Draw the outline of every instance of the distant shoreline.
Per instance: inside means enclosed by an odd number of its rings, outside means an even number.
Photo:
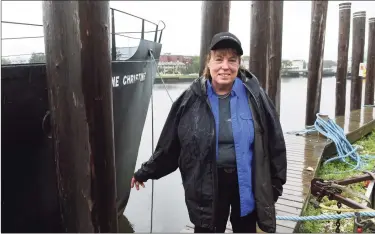
[[[162,79],[158,77],[156,78],[154,83],[157,84],[162,84],[163,82],[166,83],[170,84],[181,83],[190,83],[194,81],[197,77],[191,77],[187,78],[181,77],[182,78],[175,76],[177,77],[163,77]]]
[[[194,81],[197,77],[175,76],[176,77],[169,76],[168,77],[158,78],[160,77],[155,78],[155,84],[162,84],[163,82],[167,84],[186,83],[190,83]],[[294,77],[284,77],[283,75],[282,79],[306,79],[308,78],[304,76]],[[323,79],[327,78],[331,78],[332,76],[328,77],[323,77]],[[349,80],[350,78],[351,77],[346,78]]]

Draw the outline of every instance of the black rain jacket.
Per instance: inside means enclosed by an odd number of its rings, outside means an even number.
[[[137,181],[144,182],[150,179],[158,179],[171,173],[180,168],[185,194],[185,200],[191,222],[197,226],[215,229],[215,218],[214,216],[218,201],[218,186],[216,165],[215,128],[214,119],[207,96],[205,78],[201,77],[193,82],[173,104],[160,137],[154,153],[148,161],[144,163],[134,176]],[[275,203],[282,194],[283,186],[286,182],[287,165],[285,141],[279,119],[272,102],[260,86],[256,77],[247,70],[241,69],[238,76],[243,82],[247,90],[251,111],[252,109],[255,130],[254,151],[252,165],[254,195],[258,226],[265,232],[276,232],[276,222]]]

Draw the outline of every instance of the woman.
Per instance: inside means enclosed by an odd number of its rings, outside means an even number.
[[[240,67],[241,56],[243,52],[240,41],[232,33],[222,32],[213,37],[207,59],[204,75],[193,82],[173,104],[156,148],[151,158],[135,173],[130,185],[137,188],[149,179],[158,179],[171,173],[179,168],[181,173],[185,194],[185,199],[190,219],[195,226],[195,232],[224,232],[229,214],[234,233],[256,233],[256,223],[265,232],[276,232],[275,203],[282,192],[286,179],[287,164],[285,144],[281,127],[278,116],[272,103],[259,84],[255,76]]]

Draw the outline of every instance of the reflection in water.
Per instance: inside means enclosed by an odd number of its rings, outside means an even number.
[[[368,108],[363,108],[363,113],[366,113],[364,114],[363,115],[363,121],[361,118],[361,124],[365,122],[369,122],[370,119],[373,119],[372,114],[373,116],[373,107],[366,107]]]
[[[179,169],[169,175],[154,182],[154,197],[153,232],[179,232],[189,221]],[[307,78],[283,78],[281,81],[281,111],[280,116],[284,132],[304,129],[307,81]],[[125,210],[125,214],[133,225],[135,232],[150,232],[151,190],[151,181],[145,182],[146,188],[136,191],[134,188],[131,192],[129,201]],[[164,88],[163,84],[154,85],[154,137],[156,143],[171,107],[171,102]],[[321,108],[321,113],[327,114],[332,118],[334,117],[335,107],[335,86],[336,80],[333,76],[332,78],[324,78],[322,84]],[[136,166],[136,171],[151,155],[151,133],[152,129],[151,116],[151,112],[149,108],[139,150],[139,154]],[[177,84],[167,85],[168,90],[173,100],[176,100],[181,93],[190,85],[188,84]],[[347,82],[347,101],[350,96],[350,79]],[[346,102],[346,109],[349,110],[349,101]]]

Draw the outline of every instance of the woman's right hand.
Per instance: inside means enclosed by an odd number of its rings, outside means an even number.
[[[133,188],[135,184],[136,189],[139,190],[139,185],[141,185],[144,189],[145,187],[145,186],[143,182],[141,182],[135,181],[137,180],[133,177],[132,176],[131,183],[131,188]]]

